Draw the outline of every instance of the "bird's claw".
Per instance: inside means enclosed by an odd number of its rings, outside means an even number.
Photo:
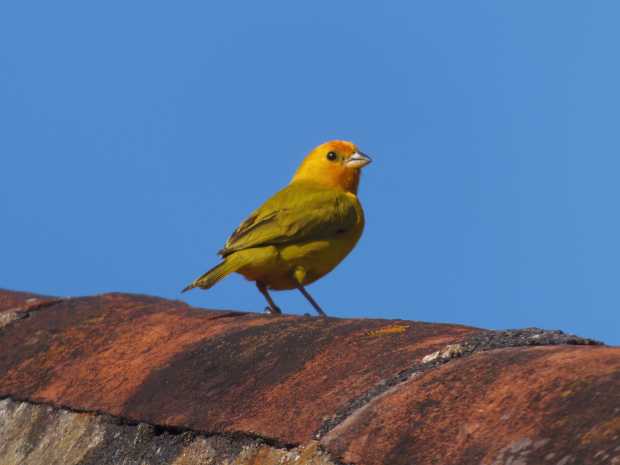
[[[267,306],[264,310],[265,313],[271,315],[280,315],[282,314],[281,310],[277,307],[273,308],[271,306]]]

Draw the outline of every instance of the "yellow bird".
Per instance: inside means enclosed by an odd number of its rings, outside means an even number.
[[[334,269],[352,250],[361,236],[364,226],[364,215],[357,194],[362,168],[371,162],[370,158],[358,150],[353,143],[345,141],[330,141],[317,147],[306,156],[288,186],[278,192],[252,213],[233,233],[219,252],[223,259],[219,264],[192,282],[182,292],[198,287],[208,289],[230,273],[235,272],[254,282],[269,304],[266,311],[277,314],[282,313],[271,298],[268,289],[279,290],[298,289],[322,317],[326,314],[305,288]]]

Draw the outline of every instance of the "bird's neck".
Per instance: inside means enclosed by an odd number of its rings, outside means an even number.
[[[322,170],[316,173],[311,170],[306,169],[297,172],[291,180],[291,184],[299,182],[307,182],[352,193],[357,195],[361,174],[360,170],[356,169],[328,170],[328,171]]]

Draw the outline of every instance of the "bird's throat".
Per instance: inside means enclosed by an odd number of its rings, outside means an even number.
[[[355,194],[357,194],[361,173],[360,169],[351,169],[340,167],[334,167],[334,169],[326,169],[314,170],[308,166],[297,172],[292,179],[290,183],[299,182],[310,182],[332,188]]]

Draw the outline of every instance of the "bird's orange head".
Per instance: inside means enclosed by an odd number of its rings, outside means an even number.
[[[337,140],[327,142],[317,147],[308,154],[293,177],[291,183],[303,181],[316,183],[354,193],[357,193],[361,172],[361,168],[371,162],[371,158],[357,150],[356,145],[350,142]]]

